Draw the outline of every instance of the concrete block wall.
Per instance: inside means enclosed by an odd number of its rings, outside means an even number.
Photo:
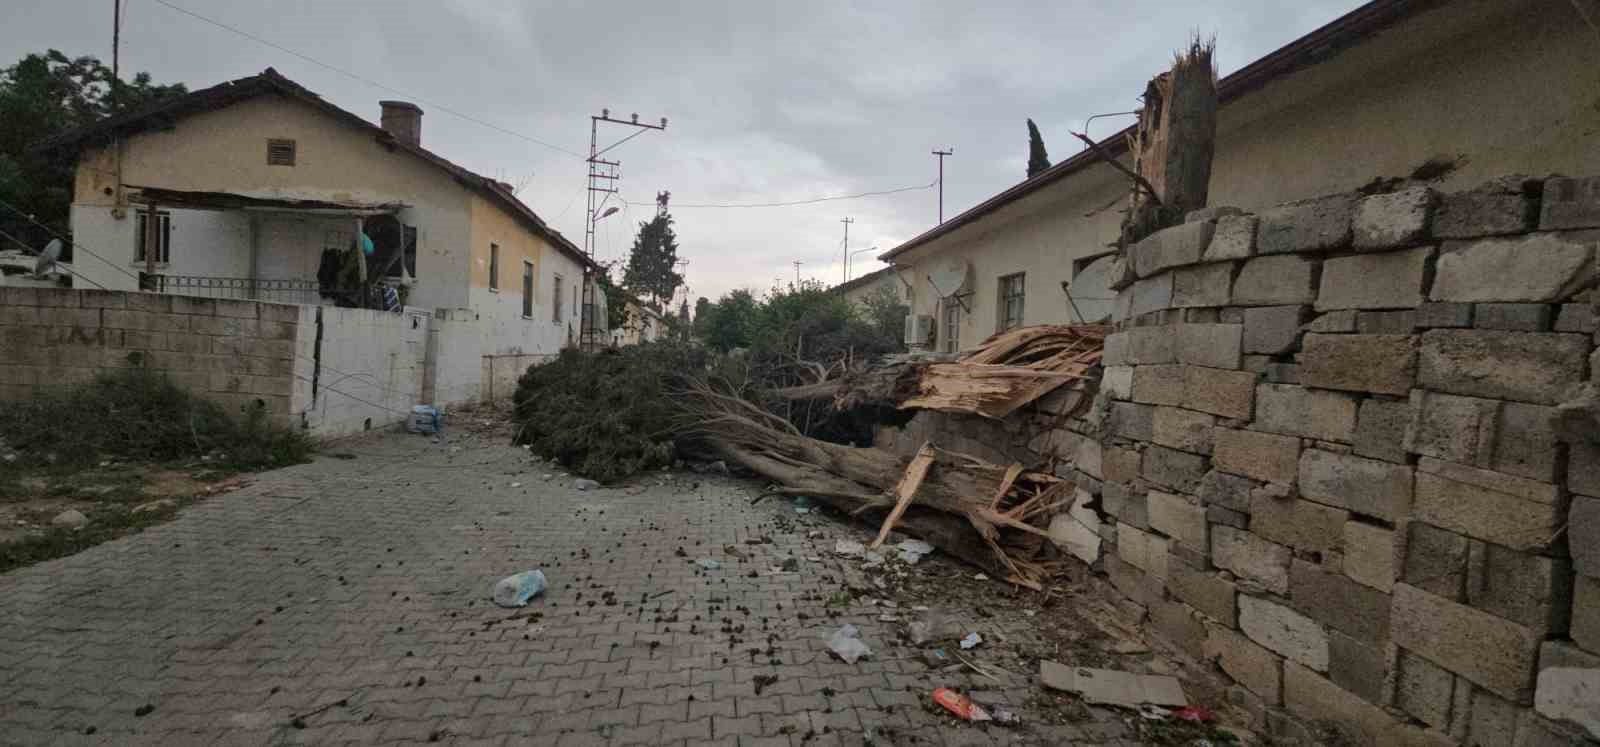
[[[301,344],[307,351],[297,358],[297,386],[295,411],[302,414],[305,427],[319,435],[331,437],[356,433],[403,421],[414,404],[424,403],[423,391],[431,314],[407,307],[402,313],[363,309],[302,306]],[[320,346],[320,357],[314,358],[309,351]]]
[[[1296,723],[1337,730],[1358,744],[1575,745],[1600,741],[1600,421],[1600,405],[1581,396],[1596,380],[1596,265],[1600,227],[1600,179],[1508,177],[1471,191],[1442,195],[1422,186],[1388,194],[1331,196],[1247,214],[1211,209],[1128,248],[1101,388],[1076,465],[1102,540],[1099,563],[1120,595],[1143,609],[1155,631],[1235,681],[1229,698],[1256,715],[1258,728],[1288,739]],[[1555,425],[1562,411],[1577,412],[1566,429]]]
[[[119,291],[17,288],[0,288],[0,398],[26,401],[42,389],[87,381],[103,371],[137,365],[164,372],[175,381],[232,409],[261,408],[282,423],[294,421],[291,406],[300,306]]]

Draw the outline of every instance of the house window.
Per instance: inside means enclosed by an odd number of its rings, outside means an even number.
[[[294,166],[296,161],[296,141],[292,139],[267,139],[267,164],[279,166]]]
[[[489,290],[498,290],[499,246],[491,242],[490,246],[489,269]]]
[[[523,261],[522,290],[522,316],[530,320],[533,315],[534,266],[531,262]]]
[[[552,296],[553,304],[553,315],[552,320],[558,323],[563,321],[562,304],[563,306],[563,278],[559,275],[553,276],[553,292]]]
[[[159,263],[170,263],[171,214],[167,212],[159,212],[156,214],[159,230],[159,244],[155,259]],[[137,213],[135,262],[142,263],[146,261],[146,243],[148,239],[148,225],[149,213],[142,211]]]
[[[998,301],[998,330],[1003,331],[1022,326],[1025,294],[1025,273],[1018,273],[999,278]]]
[[[955,353],[960,352],[959,334],[960,312],[960,304],[952,297],[942,300],[941,346],[942,352]]]

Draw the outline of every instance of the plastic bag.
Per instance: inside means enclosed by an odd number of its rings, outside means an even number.
[[[493,592],[493,601],[500,607],[525,607],[529,600],[543,592],[547,583],[546,578],[541,570],[532,570],[503,578],[495,586]]]
[[[854,625],[846,624],[824,637],[826,642],[835,655],[847,663],[854,663],[861,658],[870,655],[871,651],[864,643],[859,640],[859,631]]]

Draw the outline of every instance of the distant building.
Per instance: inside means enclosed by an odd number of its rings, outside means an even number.
[[[865,303],[866,299],[883,289],[887,289],[909,306],[911,299],[911,287],[898,275],[893,267],[887,267],[851,280],[831,288],[832,292],[841,293],[858,305]]]

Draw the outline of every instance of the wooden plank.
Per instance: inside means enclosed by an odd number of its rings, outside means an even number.
[[[990,510],[997,510],[1002,499],[1009,492],[1018,476],[1022,474],[1024,467],[1019,463],[1013,463],[1007,470],[998,488],[990,505]]]
[[[931,442],[925,442],[911,461],[896,488],[897,502],[882,524],[878,535],[869,547],[876,549],[885,541],[896,523],[909,507],[918,489],[925,478],[935,459],[935,452]]]

